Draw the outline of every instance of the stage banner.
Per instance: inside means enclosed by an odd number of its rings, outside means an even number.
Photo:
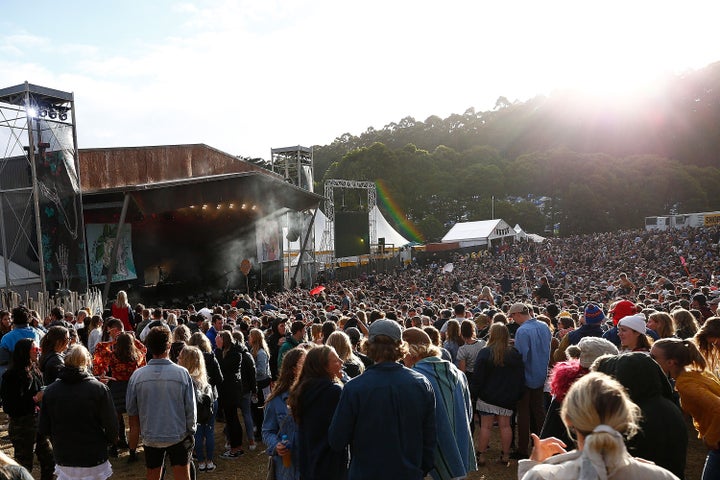
[[[58,122],[51,122],[41,119],[33,119],[33,132],[38,150],[35,160],[43,260],[45,271],[46,288],[50,291],[67,290],[82,292],[87,291],[88,285],[86,261],[85,242],[83,235],[83,217],[79,185],[75,164],[72,130],[71,125]]]
[[[281,230],[279,222],[275,219],[270,220],[261,220],[256,223],[256,233],[257,257],[260,263],[272,262],[280,260],[281,256]]]
[[[86,236],[89,248],[88,247],[91,284],[101,284],[106,282],[107,274],[110,268],[110,260],[117,233],[118,224],[86,224]],[[115,271],[112,277],[113,282],[137,279],[137,275],[132,252],[132,224],[124,224],[117,249]]]

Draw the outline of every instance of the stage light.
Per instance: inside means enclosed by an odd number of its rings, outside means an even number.
[[[195,209],[195,205],[191,205],[190,207],[191,209]]]
[[[47,110],[43,109],[39,111],[39,116],[43,118],[47,116],[48,113]]]
[[[50,119],[56,119],[58,114],[56,110],[52,109],[50,109],[48,113]]]
[[[218,204],[216,208],[219,209],[221,209],[221,206],[223,205],[219,204]]]
[[[26,107],[26,112],[30,117],[34,117],[38,116],[38,113],[36,109],[32,107],[28,107],[27,109]]]
[[[59,118],[62,122],[63,121],[67,120],[67,112],[62,112],[59,114]]]
[[[202,209],[205,210],[207,209],[207,204],[203,204]]]
[[[247,206],[244,202],[241,207],[243,210],[247,208]]]
[[[253,205],[251,209],[254,210],[256,210],[256,205]]]
[[[230,209],[234,209],[234,204],[232,203],[230,203],[229,206]]]

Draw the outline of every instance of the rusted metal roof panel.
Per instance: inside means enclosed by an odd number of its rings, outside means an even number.
[[[82,189],[84,194],[130,186],[180,180],[224,174],[254,172],[280,179],[281,177],[258,166],[203,144],[89,149],[81,149],[79,153]]]

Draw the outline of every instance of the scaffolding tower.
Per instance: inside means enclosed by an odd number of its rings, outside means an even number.
[[[0,173],[0,244],[4,277],[0,281],[6,288],[16,290],[20,287],[53,293],[70,290],[83,293],[88,290],[86,253],[73,94],[26,83],[19,85],[0,89]]]
[[[283,222],[287,230],[286,238],[291,251],[293,243],[297,242],[297,254],[293,256],[290,252],[283,252],[284,264],[284,269],[288,274],[285,279],[285,286],[294,287],[300,277],[300,283],[311,284],[315,273],[315,238],[313,225],[316,213],[316,209],[310,212],[298,212],[290,211],[285,214]],[[314,192],[314,177],[313,148],[298,146],[271,149],[271,170],[280,175],[288,182],[307,191]],[[293,257],[297,261],[293,266]]]
[[[331,252],[329,258],[324,258],[324,263],[333,265],[335,261],[334,229],[335,213],[334,193],[335,189],[355,189],[366,190],[367,194],[367,204],[370,245],[377,244],[377,230],[376,219],[370,214],[373,210],[377,203],[376,187],[375,182],[339,179],[327,179],[324,184],[325,208],[326,221],[321,242],[321,250],[325,255],[325,252]]]

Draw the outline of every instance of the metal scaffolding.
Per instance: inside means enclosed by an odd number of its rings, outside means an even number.
[[[324,184],[325,208],[326,221],[321,242],[321,252],[332,252],[331,257],[324,263],[334,264],[335,259],[334,252],[334,227],[335,215],[334,192],[336,188],[345,189],[357,189],[366,190],[367,194],[370,245],[377,243],[377,227],[375,218],[370,214],[377,203],[376,187],[374,182],[339,179],[327,179]]]
[[[0,242],[4,275],[0,281],[7,289],[30,288],[53,292],[61,290],[88,291],[87,267],[75,119],[74,96],[70,93],[26,83],[17,86],[0,89],[0,144],[3,149],[0,153]]]

